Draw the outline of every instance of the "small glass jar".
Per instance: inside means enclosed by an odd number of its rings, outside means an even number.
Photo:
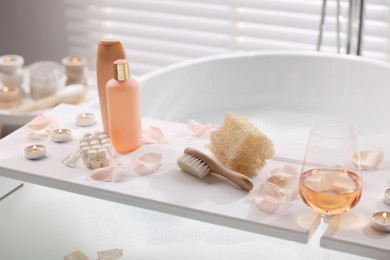
[[[30,96],[35,100],[43,98],[48,96],[53,95],[64,85],[64,76],[63,72],[62,67],[59,63],[51,61],[40,61],[34,63],[30,65]]]

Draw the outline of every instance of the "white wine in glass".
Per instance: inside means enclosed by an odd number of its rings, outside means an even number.
[[[357,137],[353,126],[345,122],[329,120],[319,122],[312,128],[307,146],[300,179],[299,189],[302,200],[314,211],[321,214],[324,220],[328,221],[334,216],[348,211],[359,202],[362,192],[362,184],[360,172],[360,161],[357,143]],[[352,163],[352,156],[355,156],[355,160],[358,165]]]

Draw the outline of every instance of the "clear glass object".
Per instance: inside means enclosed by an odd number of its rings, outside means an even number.
[[[52,61],[39,61],[30,65],[30,94],[33,99],[37,100],[48,96],[53,95],[64,85],[64,75],[62,67],[59,63]]]
[[[302,167],[299,188],[302,200],[314,211],[321,214],[325,222],[330,221],[333,216],[347,212],[359,202],[362,191],[362,181],[360,171],[360,155],[358,151],[357,139],[357,135],[353,126],[343,121],[329,120],[316,123],[311,130]],[[352,157],[355,157],[355,163],[352,163]]]

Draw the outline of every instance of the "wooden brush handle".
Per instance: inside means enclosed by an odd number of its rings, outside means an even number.
[[[242,174],[229,169],[220,164],[217,160],[212,158],[204,153],[194,148],[189,147],[184,150],[184,153],[190,154],[196,157],[204,162],[209,166],[210,170],[210,172],[220,175],[239,186],[241,188],[245,190],[249,191],[253,189],[253,183],[251,179],[250,179],[246,176]]]

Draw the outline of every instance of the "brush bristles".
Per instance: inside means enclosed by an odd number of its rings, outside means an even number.
[[[194,156],[190,154],[185,154],[183,155],[177,159],[177,165],[184,171],[196,177],[201,179],[203,178],[209,173],[210,169],[206,163]]]

